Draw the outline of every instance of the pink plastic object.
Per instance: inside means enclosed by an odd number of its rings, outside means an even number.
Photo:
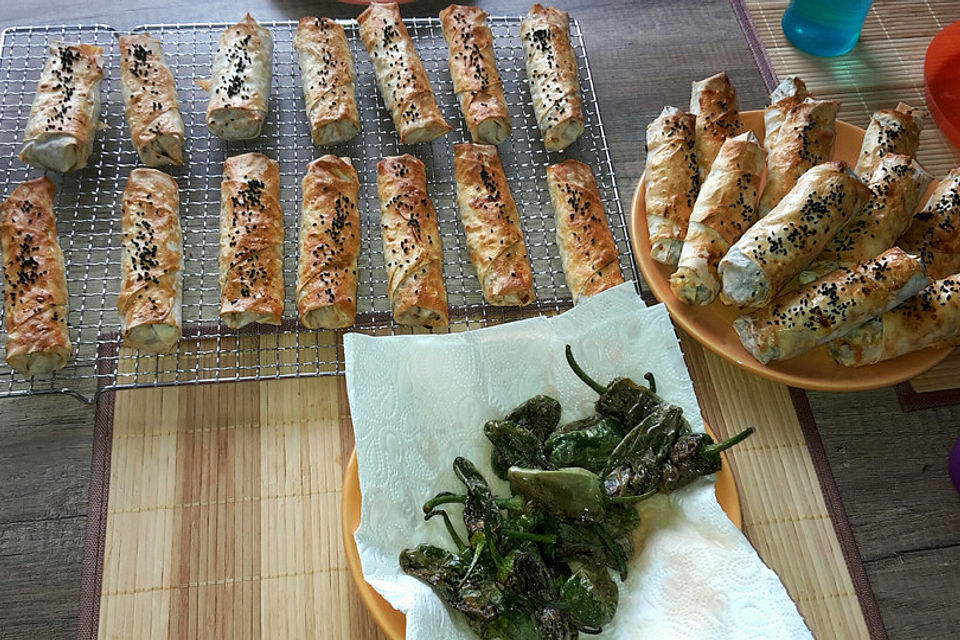
[[[960,439],[959,437],[954,446],[948,461],[948,470],[953,483],[958,492],[960,492]]]

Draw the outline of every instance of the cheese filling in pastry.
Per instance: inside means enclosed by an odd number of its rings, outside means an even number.
[[[162,43],[146,34],[119,36],[119,45],[121,52],[121,85],[127,123],[130,129],[132,143],[142,162],[149,167],[157,167],[167,165],[181,165],[184,130],[174,79],[163,58]]]
[[[623,282],[616,245],[605,216],[602,200],[594,177],[589,166],[573,159],[546,167],[547,181],[555,216],[557,245],[561,256],[566,283],[571,292],[574,304]]]
[[[761,363],[792,358],[851,330],[873,317],[881,315],[917,293],[929,283],[920,261],[895,246],[874,259],[852,268],[841,267],[819,280],[801,287],[776,299],[766,307],[736,318],[733,325],[744,347]]]
[[[219,40],[214,57],[211,79],[196,82],[210,94],[206,117],[207,127],[217,136],[225,140],[240,140],[256,138],[260,133],[267,114],[271,84],[271,69],[273,53],[273,40],[269,31],[247,14],[241,21],[225,30]]]
[[[224,164],[221,187],[220,234],[219,243],[219,283],[221,295],[220,316],[228,327],[238,329],[253,322],[275,325],[281,324],[284,300],[284,290],[282,266],[283,216],[279,201],[279,170],[277,162],[260,153],[249,153],[227,158]]]
[[[960,273],[934,282],[914,296],[880,316],[869,321],[845,335],[828,343],[828,353],[837,363],[846,366],[863,366],[890,359],[931,346],[954,346],[960,344]]]
[[[789,282],[811,263],[829,241],[866,204],[870,191],[841,161],[818,165],[801,176],[796,185],[767,216],[760,219],[731,247],[719,263],[718,270],[721,278],[723,301],[741,306],[763,306],[770,302]]]
[[[544,7],[538,3],[533,5],[521,24],[521,38],[525,55],[527,76],[536,117],[546,149],[553,151],[562,150],[576,140],[584,131],[576,60],[569,36],[569,13],[550,7]]]
[[[360,131],[359,115],[355,97],[355,71],[352,57],[343,27],[329,18],[302,17],[299,22],[293,43],[298,55],[308,122],[310,126],[311,137],[315,145],[335,145],[348,141]]]
[[[426,190],[426,173],[424,164],[412,155],[406,155],[384,158],[378,163],[377,170],[384,263],[387,276],[387,292],[392,305],[394,320],[397,324],[433,327],[445,327],[449,321],[447,300],[443,277],[443,254],[437,216]]]
[[[725,140],[698,197],[692,213],[676,271],[670,277],[671,288],[680,300],[688,304],[706,305],[714,300],[721,289],[717,266],[729,247],[756,221],[759,193],[766,153],[752,132],[747,132]]]
[[[840,266],[850,267],[875,257],[892,246],[910,225],[915,211],[932,178],[915,159],[905,155],[886,154],[866,183],[871,193],[867,203],[846,226],[839,231],[810,266],[800,274],[800,283],[810,282]]]
[[[885,154],[902,154],[908,156],[915,156],[919,146],[922,123],[920,110],[900,102],[895,109],[878,110],[873,115],[864,135],[855,171],[862,179],[867,180],[879,165]]]
[[[960,167],[950,171],[939,184],[922,209],[915,216],[910,226],[896,244],[905,250],[919,254],[926,266],[928,275],[934,279],[941,279],[960,272]]]
[[[297,306],[301,324],[310,329],[333,329],[351,327],[355,321],[357,282],[357,260],[361,245],[360,214],[357,206],[359,186],[358,175],[349,159],[326,155],[310,162],[302,182],[303,203],[301,213],[297,291]]]
[[[124,346],[157,353],[166,353],[173,349],[181,335],[183,251],[181,227],[179,221],[179,200],[177,183],[172,177],[156,169],[137,168],[130,172],[122,197],[121,219],[122,225],[121,288],[117,303]]]
[[[694,81],[692,85],[690,112],[696,116],[696,150],[701,180],[705,180],[715,159],[726,139],[737,135],[742,127],[739,116],[736,93],[726,73],[719,73],[700,81]]]
[[[761,196],[760,207],[761,216],[771,211],[792,188],[803,174],[813,167],[829,161],[832,156],[835,137],[835,122],[839,103],[808,98],[786,110],[782,124],[773,141],[767,145],[768,153],[768,170],[766,184]]]
[[[652,258],[667,265],[677,265],[688,227],[689,219],[701,186],[699,169],[695,148],[695,116],[681,111],[668,105],[656,119],[647,126],[646,133],[645,204]]]
[[[100,89],[103,76],[101,47],[82,44],[53,43],[50,48],[30,111],[24,134],[24,141],[19,158],[26,163],[43,168],[63,172],[76,171],[86,166],[99,125],[99,116],[101,100]]]
[[[56,223],[53,209],[54,185],[48,177],[23,182],[0,206],[0,252],[3,261],[4,315],[6,335],[6,361],[14,369],[27,376],[49,373],[65,366],[72,352],[67,326],[68,296],[63,255],[57,241]]]
[[[466,237],[468,253],[482,288],[484,298],[488,304],[499,306],[515,306],[528,304],[534,300],[533,280],[526,247],[520,226],[517,208],[508,186],[496,146],[464,143],[454,145],[454,164],[458,206]]]
[[[374,3],[358,16],[360,37],[370,58],[379,90],[387,109],[391,114],[401,144],[416,144],[431,141],[449,132],[451,128],[442,116],[425,70],[404,24],[397,3]]]
[[[443,32],[449,51],[449,67],[451,76],[465,122],[474,142],[496,145],[500,144],[511,132],[511,121],[494,57],[492,32],[486,20],[488,14],[479,8],[453,4],[439,13]]]

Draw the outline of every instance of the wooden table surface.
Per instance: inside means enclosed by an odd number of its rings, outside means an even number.
[[[890,638],[956,638],[960,630],[960,499],[946,473],[947,454],[960,433],[960,406],[902,414],[893,389],[853,394],[809,393],[810,401]],[[0,638],[70,638],[75,632],[93,425],[93,408],[66,396],[0,399]],[[759,73],[727,0],[669,0],[627,1],[565,0],[559,4],[581,21],[624,207],[644,166],[644,127],[665,104],[687,104],[690,81],[724,69],[733,78],[742,110],[762,108],[766,97]],[[238,19],[237,3],[172,0],[156,4],[141,0],[56,0],[43,3],[0,1],[0,28],[14,25],[105,22],[121,30],[146,22],[194,22]],[[250,0],[243,6],[260,19],[296,19],[305,14],[353,18],[361,9],[351,5],[283,0]],[[497,0],[480,3],[492,14],[523,14],[530,4]],[[417,2],[402,9],[405,15],[435,16],[448,2]]]

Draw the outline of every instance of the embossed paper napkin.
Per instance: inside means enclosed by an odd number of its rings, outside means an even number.
[[[621,375],[641,380],[645,371],[655,372],[659,393],[668,401],[682,407],[695,431],[704,428],[697,402],[671,322],[663,305],[645,307],[630,282],[605,292],[556,317],[531,319],[460,334],[381,337],[350,334],[345,337],[346,381],[355,433],[362,503],[361,523],[355,535],[365,578],[391,605],[407,614],[407,639],[428,640],[473,637],[465,623],[452,615],[426,585],[402,573],[397,563],[400,550],[425,542],[452,548],[441,521],[424,522],[420,504],[442,490],[460,490],[451,465],[458,454],[474,461],[498,493],[507,494],[507,486],[493,475],[489,463],[490,447],[481,426],[539,392],[558,398],[563,406],[562,423],[590,415],[597,395],[572,374],[564,359],[564,344],[571,344],[583,368],[602,383]],[[712,476],[668,496],[658,496],[644,503],[635,554],[615,618],[599,638],[678,639],[807,638],[811,636],[777,576],[764,565],[746,539],[726,517],[715,500]]]

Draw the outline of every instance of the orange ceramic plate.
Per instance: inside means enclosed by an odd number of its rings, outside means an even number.
[[[360,508],[361,502],[356,451],[354,450],[345,469],[341,503],[341,528],[348,569],[354,580],[362,600],[377,624],[386,636],[392,640],[402,640],[405,636],[405,615],[394,608],[371,586],[364,580],[354,533],[359,526],[361,517]],[[739,498],[732,474],[726,461],[726,455],[722,453],[723,465],[717,475],[716,494],[718,502],[732,522],[740,529],[742,524]]]
[[[858,391],[890,386],[915,377],[943,360],[950,353],[950,348],[929,348],[876,364],[857,368],[844,367],[835,363],[827,354],[825,345],[792,359],[762,365],[744,349],[731,324],[740,312],[734,307],[725,305],[717,300],[706,306],[688,305],[679,300],[672,291],[668,280],[674,269],[651,259],[649,236],[646,222],[644,180],[641,176],[634,195],[631,214],[631,239],[634,252],[644,278],[656,298],[665,304],[673,320],[703,345],[729,361],[760,376],[791,386],[820,391]],[[842,160],[853,166],[858,156],[864,130],[839,120],[836,127],[835,160]],[[763,140],[763,111],[749,111],[741,114],[742,122]],[[921,201],[925,201],[936,186],[932,183]]]
[[[956,68],[960,61],[960,20],[945,28],[934,37],[926,52],[924,66],[925,96],[927,105],[937,124],[954,146],[960,148],[960,94],[957,90]]]

